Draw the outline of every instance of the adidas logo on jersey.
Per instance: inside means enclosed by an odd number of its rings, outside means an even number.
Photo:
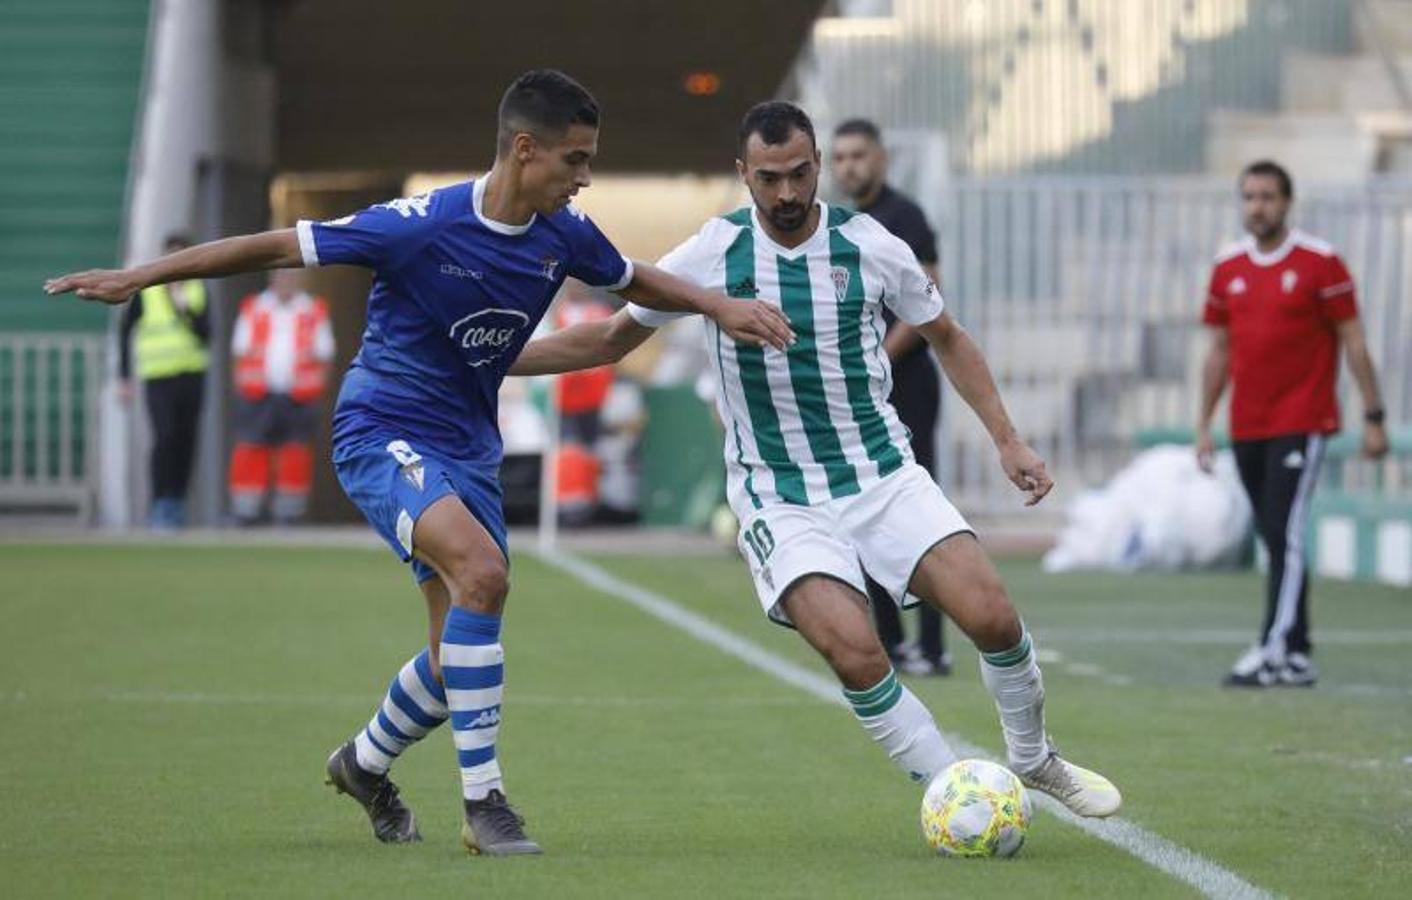
[[[727,292],[731,297],[753,297],[757,292],[757,287],[752,277],[746,277],[735,283],[729,286]]]

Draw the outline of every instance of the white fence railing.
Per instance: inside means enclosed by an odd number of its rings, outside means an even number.
[[[92,517],[97,485],[98,391],[103,371],[104,340],[101,336],[46,333],[0,333],[0,512],[66,513],[88,523]]]
[[[1185,179],[1018,178],[954,181],[943,206],[943,282],[951,309],[985,348],[1016,423],[1046,457],[1071,498],[1075,489],[1104,482],[1131,456],[1134,440],[1147,428],[1190,427],[1194,421],[1199,365],[1204,344],[1198,319],[1214,253],[1241,234],[1233,184]],[[1298,199],[1293,218],[1300,227],[1334,244],[1358,282],[1360,304],[1393,423],[1412,421],[1412,368],[1406,365],[1412,327],[1412,184],[1378,182],[1347,189],[1313,190]],[[952,498],[969,511],[991,514],[1015,509],[1018,502],[975,419],[950,395],[943,415],[943,478]],[[1344,379],[1346,420],[1355,422],[1362,407]]]

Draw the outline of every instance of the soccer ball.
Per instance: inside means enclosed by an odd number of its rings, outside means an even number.
[[[941,855],[967,857],[1013,856],[1022,846],[1032,815],[1031,801],[1019,779],[1005,767],[984,760],[968,759],[954,762],[934,778],[927,788],[921,804],[921,828],[926,842]]]

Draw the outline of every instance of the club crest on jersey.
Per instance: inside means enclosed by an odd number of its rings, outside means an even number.
[[[473,367],[480,367],[497,359],[513,346],[520,331],[529,326],[529,315],[515,309],[493,308],[478,311],[460,319],[451,326],[449,336],[465,353],[467,364]]]
[[[1247,282],[1241,277],[1237,276],[1236,278],[1232,279],[1227,288],[1229,294],[1236,295],[1244,294],[1247,289]]]
[[[542,270],[542,275],[546,280],[553,281],[557,269],[561,263],[561,260],[551,257],[545,257],[541,260]]]
[[[1298,282],[1298,272],[1288,269],[1282,272],[1281,281],[1283,291],[1287,294],[1292,293]]]
[[[847,296],[848,290],[850,283],[850,274],[848,269],[844,267],[833,267],[830,271],[830,275],[835,291],[837,302],[843,302]]]

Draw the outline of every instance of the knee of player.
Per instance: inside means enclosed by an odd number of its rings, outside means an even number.
[[[829,648],[826,654],[829,663],[846,687],[862,690],[872,686],[884,679],[892,665],[880,644],[875,640],[840,640]]]
[[[450,575],[453,588],[453,601],[458,605],[478,607],[498,607],[503,604],[509,590],[509,577],[508,566],[501,557],[467,556],[458,560],[452,565]]]
[[[974,623],[972,638],[981,649],[990,652],[1005,650],[1017,646],[1023,635],[1023,626],[1019,616],[1002,587],[998,586],[994,590],[989,591],[983,611]]]

